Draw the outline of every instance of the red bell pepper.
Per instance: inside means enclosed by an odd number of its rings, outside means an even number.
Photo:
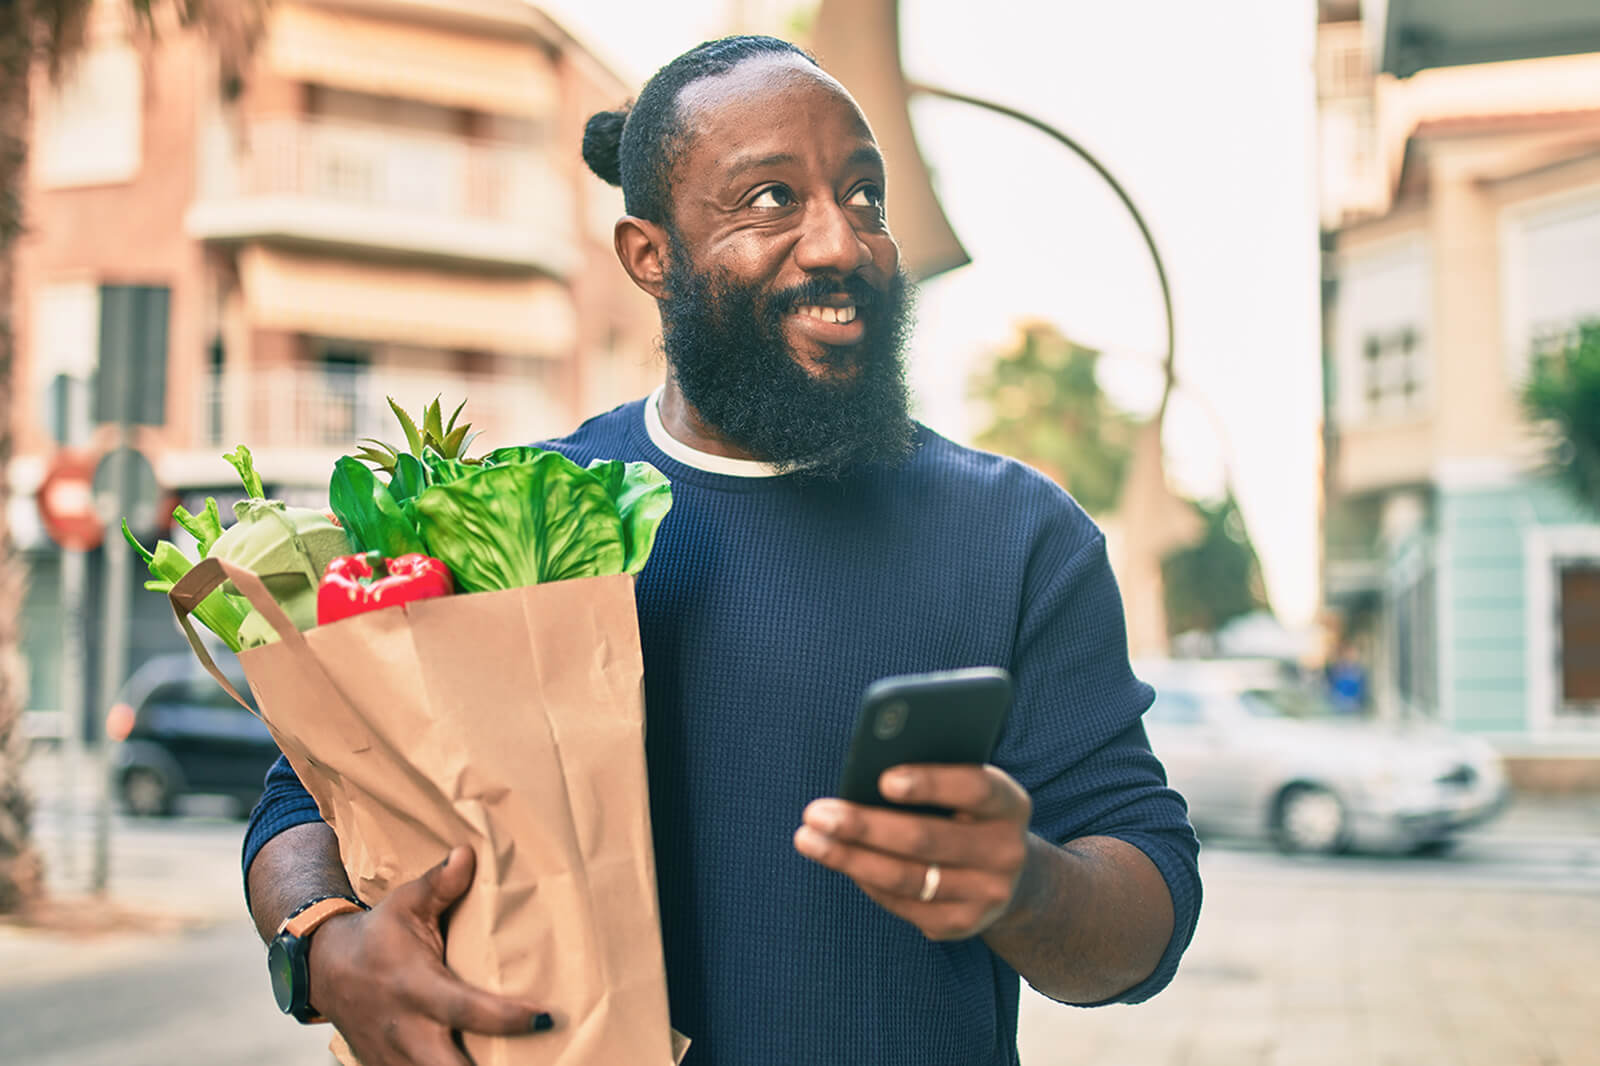
[[[380,552],[373,551],[361,554],[337,557],[330,561],[318,590],[317,623],[323,625],[369,611],[453,593],[453,582],[447,567],[438,560],[416,552],[385,560]]]

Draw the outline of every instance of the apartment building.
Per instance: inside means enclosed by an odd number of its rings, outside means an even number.
[[[1600,786],[1600,643],[1583,619],[1599,609],[1600,516],[1547,474],[1545,441],[1523,415],[1519,395],[1531,362],[1571,339],[1579,322],[1600,316],[1600,53],[1557,54],[1559,37],[1527,37],[1542,12],[1502,12],[1506,25],[1454,26],[1452,18],[1495,21],[1490,11],[1460,12],[1440,3],[1393,1],[1376,26],[1356,21],[1355,5],[1324,4],[1319,36],[1325,271],[1325,379],[1328,385],[1324,590],[1327,603],[1371,664],[1381,712],[1422,714],[1495,740],[1528,784]],[[1600,14],[1557,3],[1560,24],[1600,32]]]
[[[621,194],[588,175],[578,152],[585,117],[634,91],[536,7],[518,0],[278,0],[249,70],[231,78],[203,38],[168,27],[154,43],[127,21],[125,2],[98,7],[85,54],[58,89],[39,84],[26,200],[29,231],[19,246],[13,515],[31,575],[24,635],[35,707],[52,707],[58,650],[56,556],[33,517],[30,495],[58,442],[104,443],[90,416],[89,383],[117,318],[106,309],[153,296],[146,312],[164,320],[165,343],[137,351],[142,395],[157,397],[136,437],[163,490],[195,509],[207,494],[237,496],[237,481],[220,453],[247,442],[271,492],[293,499],[324,499],[332,460],[363,436],[398,437],[386,396],[414,411],[435,396],[459,403],[487,446],[526,442],[569,430],[585,415],[646,392],[660,376],[655,308],[621,274],[611,244]],[[137,593],[133,661],[180,643],[158,598]]]

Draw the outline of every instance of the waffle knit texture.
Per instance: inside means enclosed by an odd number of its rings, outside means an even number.
[[[1105,834],[1134,844],[1153,860],[1171,891],[1176,927],[1157,972],[1115,1001],[1142,1002],[1169,983],[1193,932],[1200,905],[1196,839],[1139,722],[1153,695],[1130,671],[1121,603],[1099,529],[1059,487],[1020,463],[958,446],[921,426],[911,460],[825,484],[784,477],[740,478],[701,471],[669,458],[651,442],[637,401],[590,420],[555,446],[583,465],[598,457],[649,461],[671,479],[675,500],[637,587],[646,681],[647,749],[666,964],[674,1026],[694,1039],[685,1066],[746,1066],[757,1063],[1004,1066],[1015,1063],[1019,976],[980,939],[937,944],[872,902],[851,881],[798,855],[791,842],[805,804],[835,791],[861,693],[877,677],[978,665],[1003,665],[1013,673],[1016,700],[993,761],[1027,788],[1034,801],[1033,831],[1054,842]],[[278,831],[318,817],[315,805],[280,758],[246,834],[244,864]]]

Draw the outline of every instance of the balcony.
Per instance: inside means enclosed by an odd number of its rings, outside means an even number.
[[[564,278],[577,264],[573,189],[536,151],[526,148],[339,122],[289,118],[250,123],[241,134],[221,122],[213,123],[202,138],[198,196],[186,219],[187,230],[197,239],[223,241],[273,240],[544,273]]]
[[[445,414],[464,398],[469,402],[460,417],[481,434],[472,453],[503,446],[529,443],[568,431],[574,422],[540,374],[468,375],[433,372],[370,370],[353,372],[307,367],[285,368],[211,375],[196,393],[194,448],[184,456],[174,456],[165,473],[169,484],[203,483],[220,468],[217,455],[239,443],[248,444],[268,480],[325,484],[337,455],[355,451],[359,439],[373,437],[404,448],[404,436],[385,398],[391,396],[413,415],[437,396],[446,406]]]

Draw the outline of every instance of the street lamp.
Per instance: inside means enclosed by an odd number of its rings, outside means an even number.
[[[1162,361],[1164,387],[1156,424],[1162,423],[1175,383],[1175,323],[1170,288],[1161,255],[1147,224],[1129,194],[1094,155],[1067,134],[1036,116],[991,100],[905,78],[899,55],[899,0],[822,0],[811,35],[812,46],[832,75],[847,87],[870,116],[895,184],[895,226],[909,272],[922,280],[970,262],[940,205],[912,129],[909,112],[910,96],[921,94],[977,107],[1016,120],[1048,136],[1086,161],[1115,192],[1138,226],[1154,263],[1161,292],[1167,338]]]

